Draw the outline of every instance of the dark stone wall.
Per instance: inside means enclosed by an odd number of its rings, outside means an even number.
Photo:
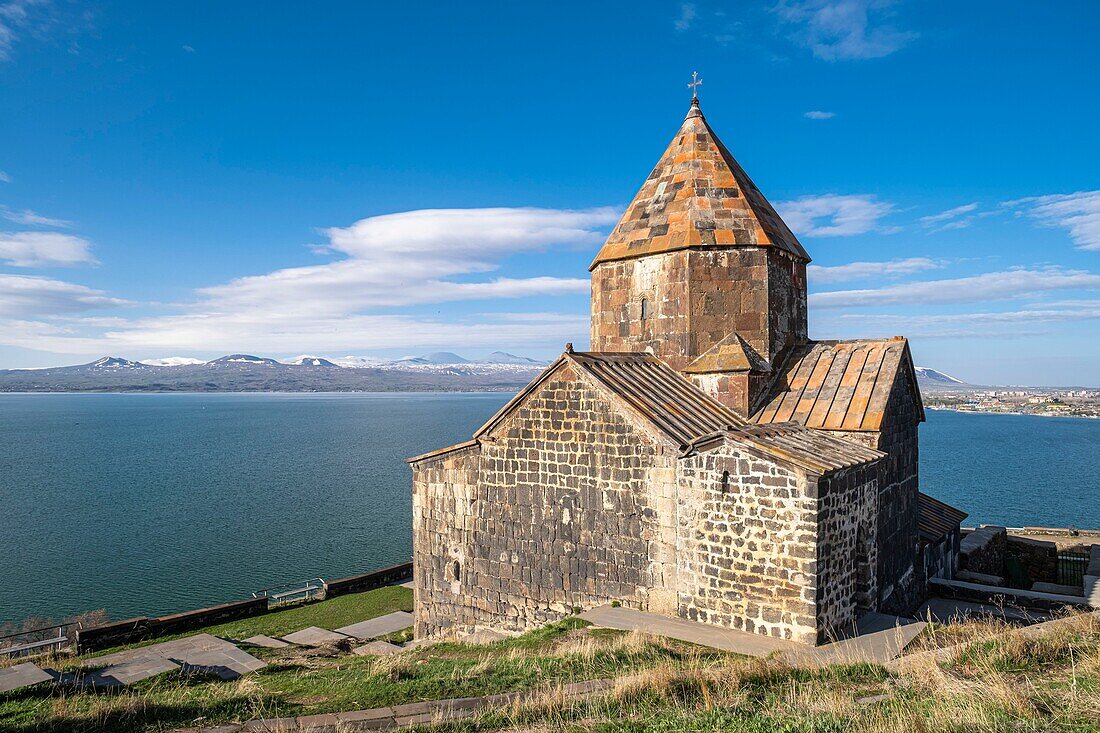
[[[1058,579],[1057,564],[1057,545],[1053,542],[1006,535],[1006,558],[1012,558],[1016,563],[1029,589],[1032,583],[1039,582],[1057,583]]]
[[[848,630],[863,610],[871,610],[877,607],[879,555],[876,515],[879,470],[877,466],[862,466],[824,475],[818,481],[817,597],[818,631],[817,643],[823,643]]]
[[[660,459],[664,445],[628,420],[608,398],[564,366],[516,409],[482,444],[475,471],[470,457],[468,473],[449,477],[432,474],[444,470],[427,465],[414,467],[414,544],[417,590],[416,633],[433,635],[452,629],[461,633],[483,626],[519,632],[564,617],[576,607],[586,608],[617,601],[628,607],[646,608],[655,579],[655,539],[660,532],[656,513],[650,505],[649,471]],[[457,496],[457,508],[441,498],[449,495]]]
[[[920,423],[919,412],[910,390],[917,388],[910,385],[904,370],[899,370],[889,398],[877,447],[888,454],[882,463],[881,489],[878,498],[878,546],[879,610],[888,613],[904,614],[913,611],[927,596],[919,553],[918,517],[919,461],[918,428]]]
[[[955,571],[958,566],[961,536],[960,529],[956,526],[946,535],[940,538],[937,542],[923,545],[921,552],[925,578],[938,578],[949,580],[954,578]]]

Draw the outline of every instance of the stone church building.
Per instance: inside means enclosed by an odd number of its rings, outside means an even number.
[[[806,250],[717,137],[694,99],[687,118],[592,263],[591,352],[566,351],[464,443],[412,458],[415,620],[417,636],[462,634],[484,629],[520,632],[593,606],[612,604],[813,644],[824,642],[869,609],[904,614],[924,599],[925,577],[919,555],[918,428],[924,414],[907,341],[901,337],[853,341],[811,341],[807,328]]]

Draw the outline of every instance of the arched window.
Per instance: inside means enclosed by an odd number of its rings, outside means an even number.
[[[461,566],[459,561],[455,560],[452,565],[451,569],[453,581],[459,581],[461,573]]]
[[[640,308],[641,320],[647,320],[649,317],[649,302],[647,298],[641,298]]]
[[[721,481],[721,489],[722,493],[728,493],[730,485],[730,475],[729,471],[723,471]]]

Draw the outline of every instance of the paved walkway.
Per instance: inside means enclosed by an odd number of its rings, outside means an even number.
[[[356,731],[388,729],[454,721],[472,717],[484,709],[497,708],[541,697],[550,692],[560,694],[564,699],[581,698],[602,693],[613,688],[613,680],[602,679],[569,684],[561,687],[485,696],[431,701],[364,710],[295,717],[251,720],[241,724],[227,724],[206,728],[192,728],[181,730],[175,733],[238,733],[304,731]]]
[[[59,675],[58,683],[97,687],[114,687],[130,684],[174,669],[182,669],[186,672],[202,672],[214,674],[223,679],[233,679],[266,666],[265,662],[243,651],[232,643],[208,634],[197,634],[192,636],[88,659],[83,664],[89,671]]]
[[[877,613],[867,613],[859,620],[854,634],[849,638],[816,647],[732,629],[723,628],[684,619],[668,617],[630,609],[603,606],[584,613],[579,617],[598,626],[624,630],[632,630],[676,639],[749,656],[766,657],[775,654],[793,664],[804,666],[820,666],[839,663],[871,662],[881,664],[893,658],[925,628],[923,623]]]
[[[53,676],[36,665],[28,662],[0,669],[0,693],[11,691],[19,688],[52,680]]]

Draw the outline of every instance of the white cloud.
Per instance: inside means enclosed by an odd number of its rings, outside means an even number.
[[[1023,298],[1046,292],[1065,290],[1100,290],[1100,275],[1082,271],[1051,267],[1037,270],[1018,269],[958,278],[897,284],[881,288],[825,292],[809,295],[810,305],[817,308],[842,308],[899,305],[955,304]]]
[[[29,209],[18,211],[11,210],[5,206],[0,206],[0,216],[15,223],[27,226],[38,226],[43,227],[66,228],[71,226],[71,222],[42,215]]]
[[[9,174],[2,170],[0,170],[0,182],[7,183],[11,183],[13,179]]]
[[[944,263],[927,258],[909,258],[882,262],[854,262],[837,266],[808,265],[807,272],[809,279],[816,284],[842,282],[877,277],[895,277],[943,267]]]
[[[889,7],[894,4],[891,0],[780,0],[774,9],[782,20],[797,27],[794,37],[797,41],[811,49],[815,57],[829,61],[848,59],[864,59],[884,57],[900,49],[919,35],[915,32],[903,31],[879,21],[889,13]]]
[[[965,215],[975,211],[979,206],[977,202],[958,206],[933,215],[922,217],[919,220],[922,225],[926,227],[932,227],[954,221],[966,221]]]
[[[0,232],[0,262],[19,267],[64,267],[89,264],[96,264],[90,250],[90,242],[80,237],[54,232]]]
[[[807,196],[791,201],[777,202],[776,207],[783,218],[798,236],[850,236],[875,231],[887,232],[891,230],[880,225],[880,220],[894,211],[894,204],[879,201],[872,195],[847,195],[828,194],[816,196]]]
[[[96,290],[80,285],[44,277],[0,274],[0,316],[19,318],[37,318],[127,305],[127,301],[111,297],[102,291]]]
[[[846,331],[854,330],[864,334],[903,333],[913,337],[936,338],[988,337],[994,335],[1035,335],[1042,332],[1036,325],[1075,321],[1100,319],[1100,303],[1094,300],[1053,302],[1045,307],[1028,307],[1018,310],[999,312],[979,312],[933,315],[864,314],[846,314],[840,317],[839,328]]]
[[[1086,250],[1100,250],[1100,189],[1066,194],[1060,194],[1026,198],[1005,202],[1004,206],[1014,208],[1038,221],[1042,226],[1066,228],[1069,232],[1070,237],[1078,248]]]
[[[181,47],[185,52],[189,53],[193,53],[196,51],[195,50],[192,46],[185,44]]]
[[[682,3],[680,6],[680,13],[678,17],[674,22],[674,26],[677,31],[685,31],[690,27],[697,14],[696,8],[693,3]]]
[[[201,289],[196,300],[172,314],[137,318],[118,323],[71,322],[76,331],[53,332],[56,324],[45,320],[40,334],[26,324],[11,336],[0,327],[0,343],[65,353],[131,353],[138,350],[248,350],[268,353],[331,352],[367,349],[518,345],[543,345],[577,338],[587,332],[586,320],[570,315],[513,313],[453,319],[377,312],[388,308],[453,302],[588,293],[588,278],[530,277],[484,277],[513,255],[522,255],[556,246],[595,246],[605,237],[600,228],[612,225],[621,212],[608,208],[572,211],[528,208],[488,209],[413,211],[364,219],[350,226],[323,230],[328,242],[318,251],[343,257],[325,264],[283,269]],[[35,317],[34,310],[21,315]]]
[[[808,111],[803,114],[805,118],[813,120],[825,120],[833,118],[837,115],[832,112],[814,110],[812,111]]]

